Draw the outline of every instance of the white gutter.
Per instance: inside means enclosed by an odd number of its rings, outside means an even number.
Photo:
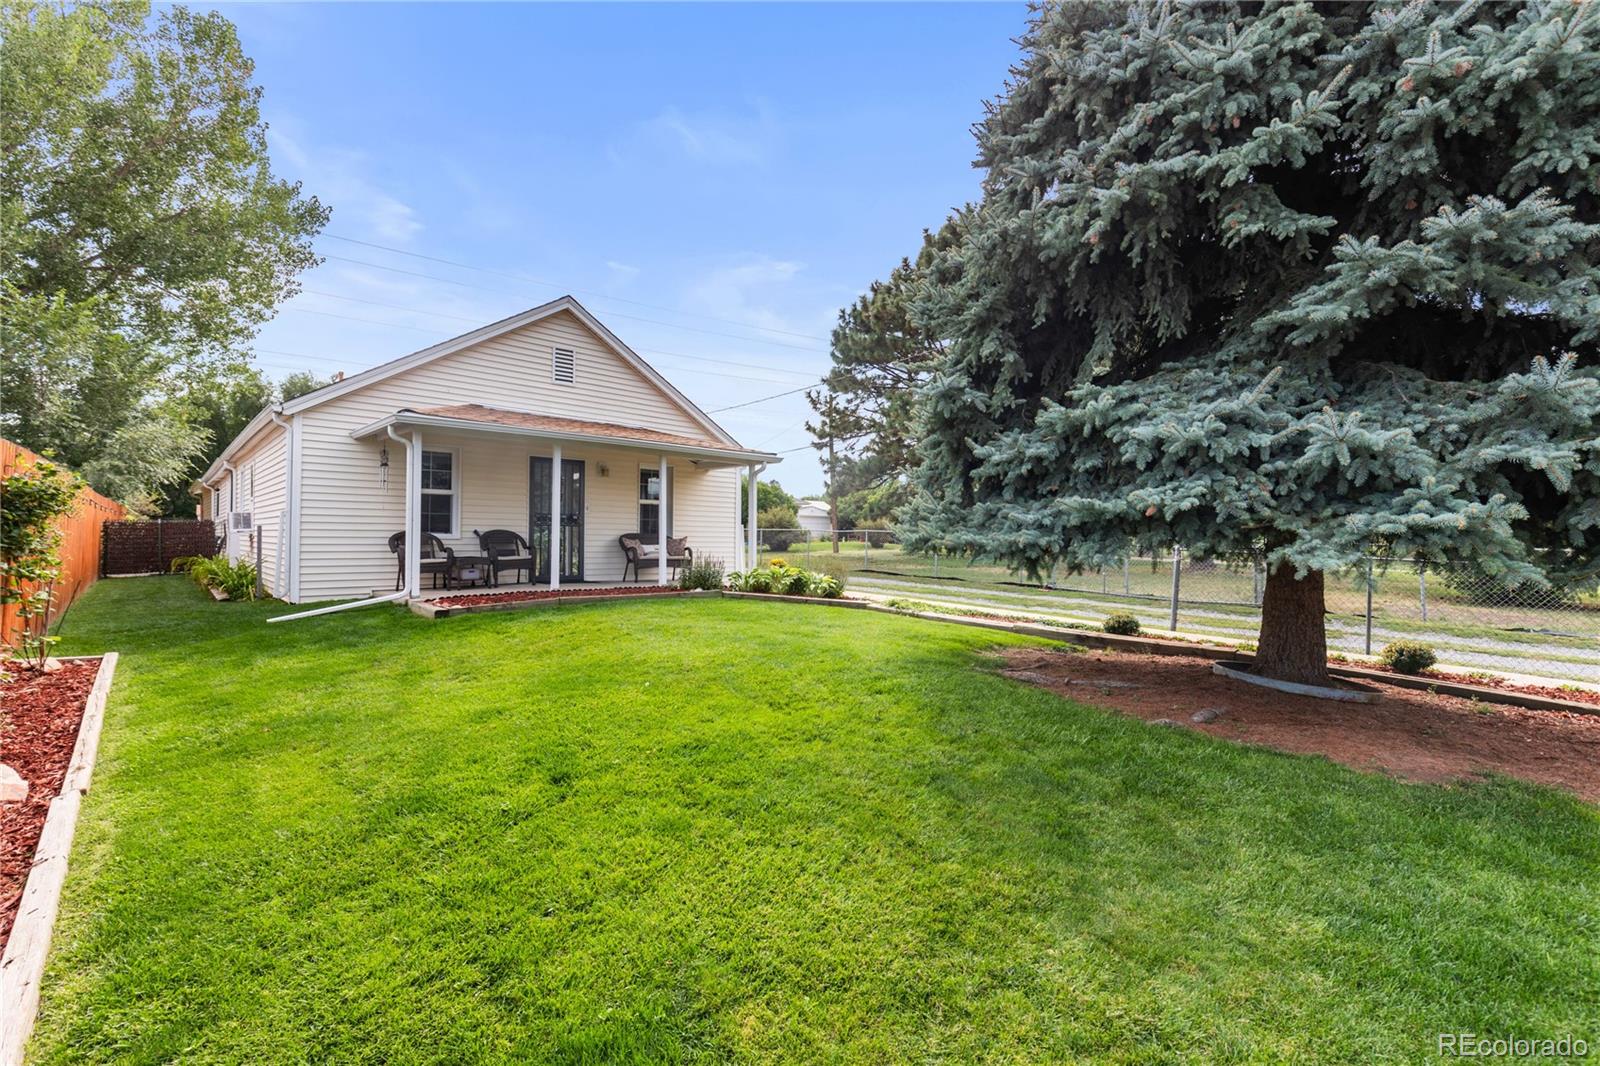
[[[506,424],[422,414],[402,410],[350,431],[352,439],[362,439],[398,425],[439,428],[453,431],[490,433],[648,450],[657,453],[666,452],[729,465],[740,465],[755,462],[761,463],[764,468],[782,462],[782,457],[774,453],[737,449],[715,448],[571,431],[510,426]]]
[[[418,549],[409,533],[412,522],[412,490],[409,477],[411,462],[412,443],[410,439],[396,434],[391,426],[387,427],[389,436],[406,447],[408,478],[406,493],[407,503],[407,542],[405,548],[407,565],[405,569],[406,577],[406,588],[390,594],[318,608],[270,618],[266,620],[269,624],[319,616],[383,604],[408,600],[412,595],[412,569],[409,564],[411,553]]]

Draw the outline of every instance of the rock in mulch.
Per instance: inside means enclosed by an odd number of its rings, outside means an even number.
[[[1198,724],[1202,724],[1211,722],[1223,716],[1226,712],[1225,708],[1210,707],[1196,711],[1191,717],[1191,721]]]
[[[0,803],[13,803],[25,800],[28,792],[28,783],[12,767],[0,763]]]

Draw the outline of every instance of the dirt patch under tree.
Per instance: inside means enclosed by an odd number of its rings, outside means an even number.
[[[1385,772],[1410,781],[1448,781],[1488,771],[1562,789],[1600,804],[1600,715],[1515,708],[1376,683],[1384,698],[1375,704],[1350,703],[1283,694],[1214,675],[1209,660],[1120,652],[1072,652],[1027,647],[1001,652],[1004,676],[1044,687],[1076,701],[1109,707],[1148,721],[1164,720],[1221,738],[1301,754],[1319,754],[1359,770]]]

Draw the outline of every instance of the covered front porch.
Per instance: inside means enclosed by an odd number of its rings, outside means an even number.
[[[442,408],[403,409],[353,431],[350,436],[372,447],[381,470],[399,473],[394,525],[385,536],[396,598],[429,600],[474,593],[669,585],[688,561],[713,559],[739,570],[755,557],[755,493],[748,495],[748,522],[741,519],[741,479],[755,479],[777,457],[720,442],[641,428],[513,412],[473,404]]]

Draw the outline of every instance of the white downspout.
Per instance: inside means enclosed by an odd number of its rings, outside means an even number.
[[[747,541],[748,560],[750,568],[755,568],[759,562],[758,535],[757,523],[758,519],[757,492],[758,476],[767,469],[767,464],[750,464],[748,479]]]
[[[405,529],[406,588],[390,594],[269,618],[268,623],[290,621],[410,599],[417,585],[420,571],[420,509],[414,502],[414,489],[420,486],[420,447],[413,448],[413,440],[396,434],[392,426],[386,427],[389,437],[405,446],[407,471]]]
[[[233,560],[233,539],[232,516],[234,505],[237,501],[236,468],[231,462],[224,460],[222,464],[223,472],[227,477],[229,488],[227,506],[224,512],[224,553],[230,562]]]

